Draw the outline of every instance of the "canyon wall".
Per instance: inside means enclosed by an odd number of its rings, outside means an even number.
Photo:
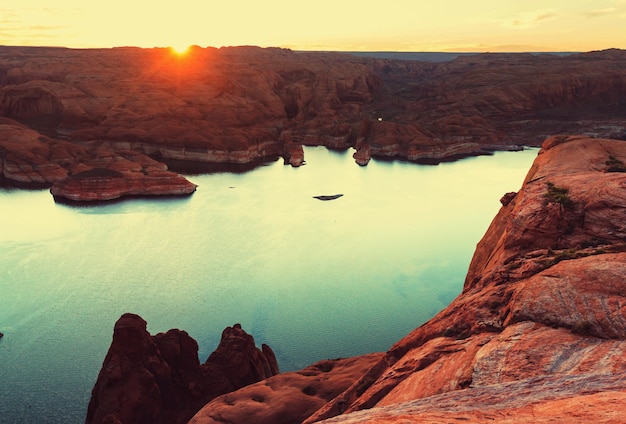
[[[373,156],[430,163],[527,145],[537,145],[551,133],[580,133],[600,137],[626,137],[626,51],[616,50],[569,55],[492,54],[464,55],[451,62],[437,63],[360,57],[348,54],[316,52],[296,52],[278,48],[234,47],[217,49],[193,47],[183,57],[163,48],[74,49],[13,47],[0,47],[0,117],[8,118],[40,133],[40,142],[57,146],[61,140],[72,144],[74,150],[98,145],[90,154],[106,157],[131,150],[165,163],[172,160],[228,164],[253,164],[282,157],[294,167],[304,164],[301,145],[321,145],[337,149],[356,148],[355,161],[365,166]],[[72,175],[73,152],[57,148],[54,158],[37,156],[37,170],[12,172],[10,154],[22,155],[13,142],[0,146],[5,178],[12,181],[47,180],[37,175],[46,166],[49,172]]]
[[[285,398],[290,389],[294,396],[300,396],[303,388],[275,377],[215,399],[204,407],[190,422],[200,424],[221,422],[218,414],[229,409],[228,422],[287,423],[299,422],[358,423],[436,423],[454,420],[473,422],[597,422],[620,423],[626,408],[626,226],[626,142],[577,136],[555,136],[546,140],[519,191],[503,196],[501,209],[478,245],[470,266],[462,293],[443,311],[399,341],[346,390],[303,420],[301,411],[294,407],[290,416],[283,403],[269,401],[262,407],[281,412],[282,420],[265,419],[267,413],[254,408],[246,418],[233,412],[238,405],[245,406],[250,394],[268,386]]]

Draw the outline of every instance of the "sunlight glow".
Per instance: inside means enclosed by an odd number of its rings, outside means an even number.
[[[612,47],[626,48],[626,0],[538,0],[518,1],[478,0],[474,2],[451,0],[444,2],[419,2],[412,0],[388,0],[383,7],[364,6],[361,0],[317,0],[312,7],[305,7],[307,19],[303,19],[303,9],[286,0],[268,0],[264,2],[200,2],[193,0],[177,0],[174,9],[170,2],[111,0],[104,2],[87,2],[83,0],[0,0],[0,45],[61,46],[75,48],[130,46],[152,48],[172,45],[179,52],[183,51],[182,43],[216,47],[246,45],[266,47],[287,47],[298,50],[387,51],[532,51],[588,51]]]
[[[175,45],[169,47],[173,53],[177,55],[178,56],[182,56],[186,55],[189,51],[191,46],[189,45]]]

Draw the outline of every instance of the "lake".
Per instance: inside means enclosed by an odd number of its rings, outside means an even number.
[[[460,291],[474,249],[500,206],[499,199],[505,192],[518,190],[538,150],[532,149],[519,152],[501,152],[433,166],[373,159],[367,167],[356,166],[349,151],[338,152],[319,147],[306,147],[306,165],[295,169],[278,160],[245,173],[219,173],[187,176],[199,186],[196,193],[187,198],[135,199],[100,206],[74,207],[55,203],[47,190],[0,189],[0,331],[6,335],[0,341],[0,423],[83,423],[90,392],[109,346],[115,321],[126,311],[142,315],[152,334],[174,328],[184,329],[198,341],[202,363],[217,346],[223,329],[238,322],[258,342],[272,346],[282,372],[298,369],[319,360],[384,350],[446,306]],[[344,194],[335,200],[321,201],[312,196]]]

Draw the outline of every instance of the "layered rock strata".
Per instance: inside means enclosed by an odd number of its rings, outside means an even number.
[[[277,374],[278,366],[274,355],[270,347],[264,344],[261,349],[256,348],[253,338],[237,325],[225,329],[218,347],[203,364],[199,363],[197,342],[184,331],[174,330],[152,336],[146,331],[146,322],[139,316],[125,313],[115,324],[112,342],[93,390],[87,413],[86,423],[169,423],[184,423],[205,404],[215,397]]]
[[[52,48],[0,47],[0,116],[12,118],[48,136],[78,142],[105,142],[113,151],[130,149],[158,158],[216,163],[255,163],[284,156],[296,166],[302,163],[296,151],[300,145],[322,145],[334,148],[356,147],[358,164],[365,165],[370,157],[395,157],[421,162],[434,162],[529,144],[536,145],[549,134],[586,132],[596,136],[625,137],[626,52],[615,50],[572,55],[488,54],[461,56],[452,62],[438,63],[360,57],[346,54],[315,52],[296,52],[284,49],[247,47],[213,48],[192,48],[183,56],[173,54],[169,49],[116,48],[79,50]]]
[[[290,422],[367,423],[435,423],[452,421],[517,423],[578,422],[621,423],[626,409],[626,279],[626,142],[577,136],[555,136],[545,141],[520,190],[503,197],[502,206],[477,248],[468,271],[463,291],[448,307],[398,342],[350,387],[305,419]],[[219,403],[209,403],[192,420],[193,424],[214,423],[215,412],[223,410]],[[228,395],[229,402],[238,405],[267,383],[259,383]],[[259,412],[244,419],[233,414],[228,416],[231,423],[255,422],[270,423],[267,412]],[[298,410],[293,410],[290,417],[301,417]],[[287,385],[272,390],[289,391]]]
[[[112,150],[96,142],[78,144],[45,136],[36,131],[9,119],[0,118],[0,180],[25,185],[51,186],[51,192],[56,199],[77,202],[111,200],[126,196],[188,195],[195,191],[196,185],[177,174],[169,171],[166,165],[136,151],[125,149]]]
[[[564,132],[626,138],[626,51],[612,50],[565,56],[513,54],[466,55],[445,63],[366,58],[345,54],[238,47],[216,49],[193,47],[184,57],[162,48],[69,49],[0,46],[0,117],[13,133],[10,137],[0,128],[0,170],[6,180],[23,184],[55,184],[54,196],[77,201],[104,200],[128,195],[189,194],[196,186],[166,171],[162,164],[169,161],[253,165],[283,157],[292,167],[304,164],[303,145],[319,145],[339,149],[355,148],[354,160],[363,167],[373,158],[399,158],[417,162],[432,163],[499,150],[519,149],[521,145],[537,145],[545,135]],[[65,178],[95,168],[129,173],[122,178],[102,178]],[[11,140],[15,137],[34,141],[30,150]],[[147,155],[159,162],[146,166]]]
[[[495,419],[504,422],[538,422],[531,412],[537,410],[540,420],[555,419],[565,421],[576,416],[575,411],[563,412],[577,404],[585,405],[584,419],[616,422],[615,411],[625,409],[624,394],[626,390],[626,317],[623,310],[626,268],[626,173],[610,171],[611,165],[626,162],[626,141],[560,136],[547,139],[519,191],[505,203],[478,246],[468,272],[463,292],[450,306],[393,346],[382,360],[349,389],[304,422],[314,422],[343,414],[330,422],[424,422],[433,422],[443,415],[480,422]],[[610,410],[603,409],[607,402],[616,402]],[[349,413],[368,409],[354,417]],[[450,402],[459,402],[454,408]]]

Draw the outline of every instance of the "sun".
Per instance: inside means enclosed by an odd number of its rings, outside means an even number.
[[[170,46],[170,50],[175,54],[178,56],[182,56],[186,55],[189,51],[191,46],[189,45],[185,45],[182,44],[178,45],[174,45]]]

